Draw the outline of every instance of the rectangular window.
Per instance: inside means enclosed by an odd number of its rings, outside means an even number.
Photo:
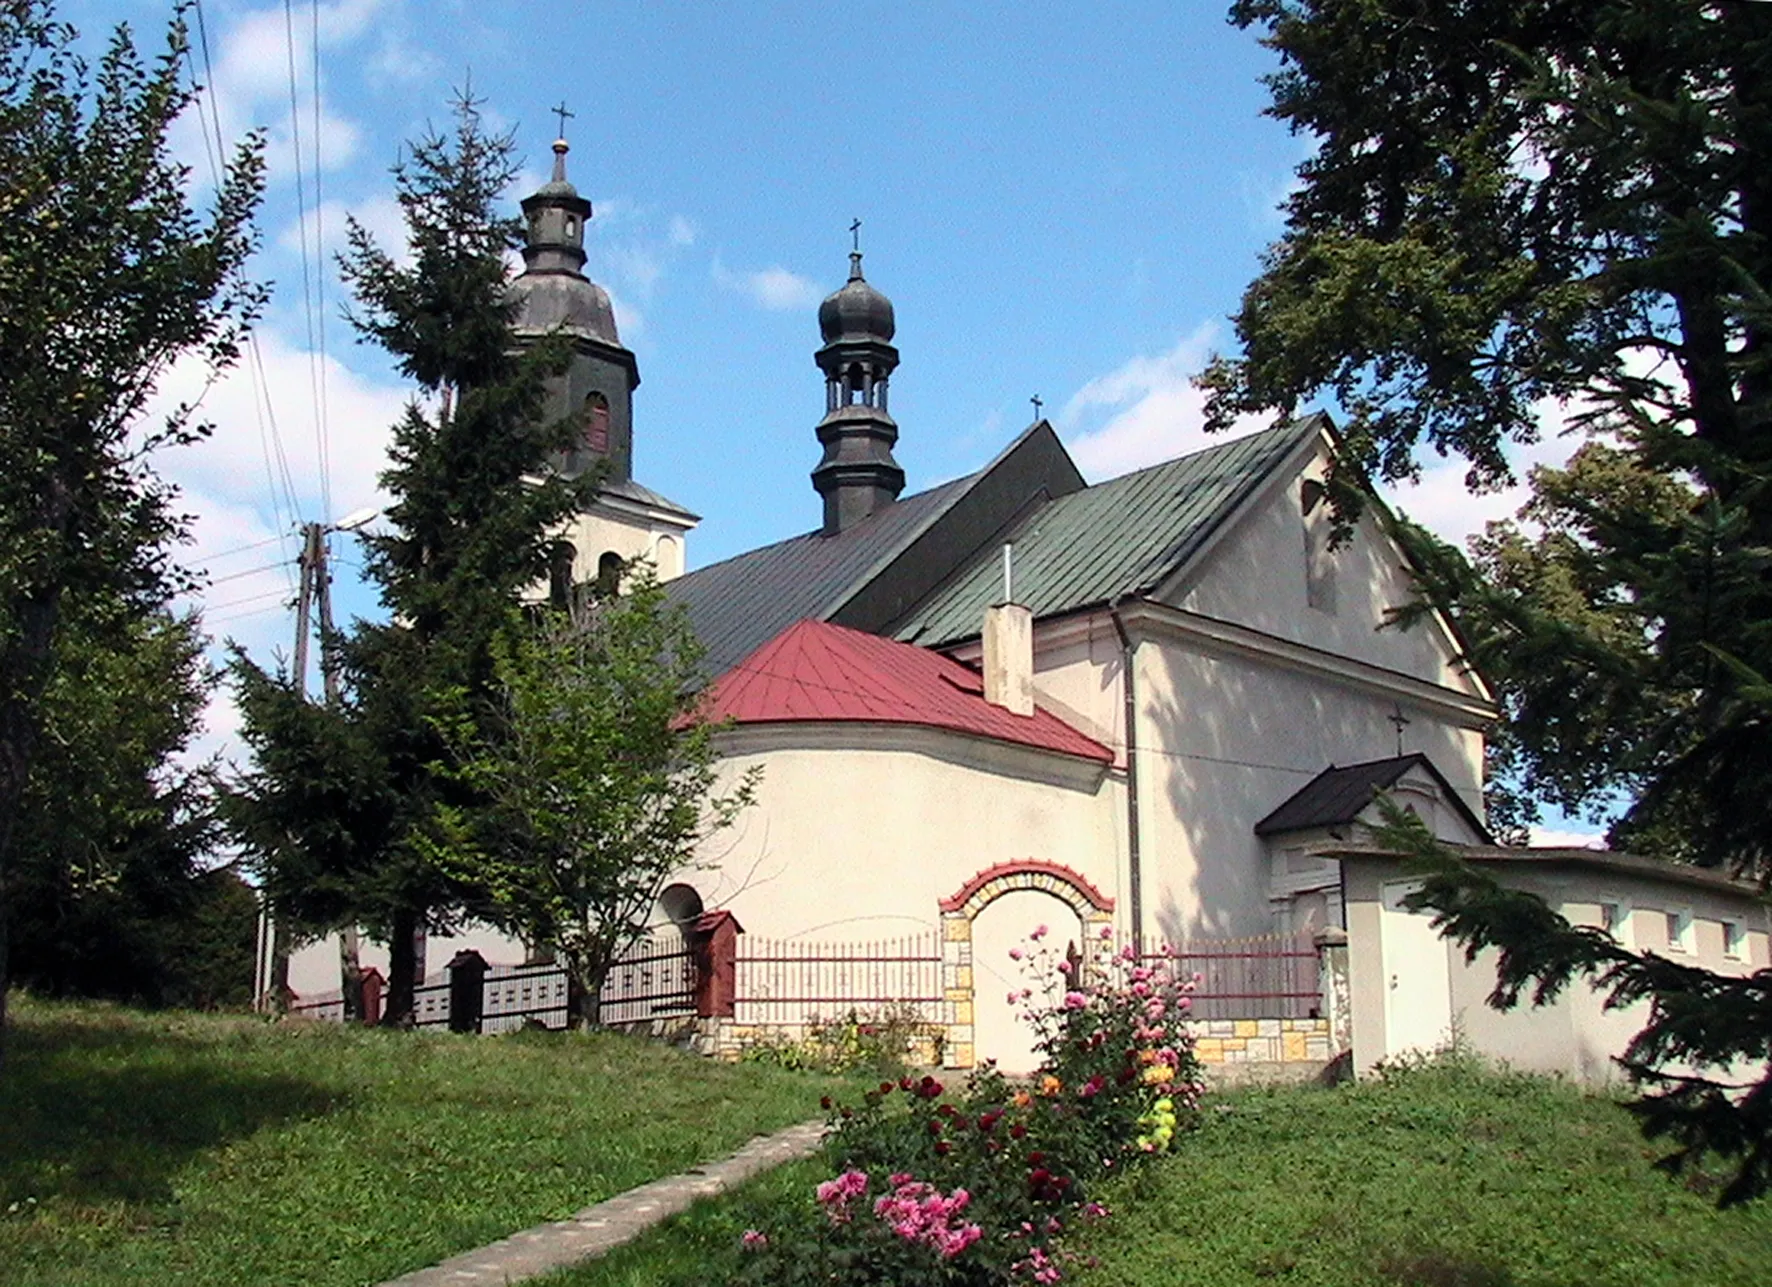
[[[1629,948],[1633,947],[1631,928],[1631,910],[1628,904],[1620,900],[1604,901],[1600,904],[1601,916],[1601,928],[1623,947]]]
[[[1695,952],[1695,928],[1691,912],[1687,910],[1666,911],[1667,938],[1669,951],[1691,954]]]
[[[1724,954],[1727,959],[1741,961],[1746,960],[1747,948],[1747,939],[1744,925],[1740,922],[1724,920],[1722,924],[1724,947]]]

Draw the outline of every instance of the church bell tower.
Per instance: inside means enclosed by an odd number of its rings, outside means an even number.
[[[618,582],[622,570],[641,558],[652,562],[660,579],[670,579],[686,570],[685,537],[700,518],[635,481],[633,474],[633,394],[640,381],[635,355],[621,344],[609,293],[585,276],[585,230],[594,212],[566,176],[567,141],[562,137],[553,143],[554,162],[550,180],[521,202],[525,229],[524,267],[507,289],[514,311],[512,331],[518,343],[532,343],[554,333],[564,334],[572,349],[567,369],[547,383],[543,414],[550,419],[570,419],[578,429],[573,447],[548,462],[550,467],[573,476],[600,465],[605,469],[596,496],[569,526],[557,545],[553,589],[591,581]]]
[[[851,252],[848,282],[822,302],[818,316],[823,344],[814,357],[826,378],[826,412],[815,431],[825,451],[811,478],[824,503],[823,535],[832,536],[893,503],[904,487],[905,475],[892,453],[899,431],[888,410],[888,383],[900,357],[891,342],[896,329],[891,302],[863,278],[859,244]]]

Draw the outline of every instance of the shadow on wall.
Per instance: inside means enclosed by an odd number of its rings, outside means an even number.
[[[1140,777],[1146,788],[1144,832],[1143,874],[1147,928],[1175,942],[1198,936],[1239,936],[1271,932],[1276,927],[1269,901],[1269,858],[1253,825],[1325,768],[1391,757],[1399,750],[1395,702],[1297,672],[1246,660],[1147,644],[1141,650],[1139,755],[1147,759]],[[1401,749],[1424,752],[1456,782],[1463,753],[1458,730],[1406,709]],[[1350,588],[1343,584],[1342,611],[1349,611]]]

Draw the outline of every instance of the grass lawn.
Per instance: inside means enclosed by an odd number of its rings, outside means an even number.
[[[732,1150],[754,1134],[817,1115],[817,1099],[837,1081],[765,1067],[722,1065],[621,1035],[478,1037],[388,1033],[307,1023],[272,1025],[247,1017],[142,1014],[109,1007],[59,1005],[15,997],[7,1065],[0,1072],[0,1281],[7,1284],[328,1285],[375,1283]]]
[[[1088,1248],[1102,1263],[1066,1275],[1078,1287],[1181,1283],[1202,1287],[1758,1287],[1772,1280],[1772,1203],[1730,1212],[1715,1211],[1712,1184],[1672,1182],[1647,1165],[1656,1153],[1617,1104],[1544,1079],[1504,1075],[1457,1063],[1338,1089],[1254,1089],[1210,1097],[1203,1130],[1178,1141],[1177,1152],[1104,1195],[1114,1210]],[[549,1287],[648,1287],[720,1283],[735,1260],[737,1237],[775,1202],[803,1201],[823,1172],[809,1163],[762,1179],[737,1194],[702,1204],[606,1259],[546,1280]]]

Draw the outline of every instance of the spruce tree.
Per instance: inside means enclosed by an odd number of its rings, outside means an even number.
[[[234,665],[254,767],[230,792],[226,816],[257,861],[277,913],[315,933],[355,921],[390,945],[390,978],[383,1023],[409,1023],[416,977],[415,931],[444,931],[475,906],[474,886],[434,861],[439,808],[475,809],[473,791],[449,773],[436,719],[465,695],[477,705],[493,681],[491,639],[525,589],[545,582],[551,543],[595,479],[569,480],[544,470],[544,461],[571,445],[572,425],[543,419],[543,380],[562,369],[567,350],[554,341],[518,348],[510,335],[507,253],[519,243],[520,225],[500,210],[516,171],[512,138],[486,132],[477,104],[465,95],[457,100],[453,131],[419,138],[394,171],[396,194],[405,217],[410,261],[397,260],[353,222],[341,268],[356,297],[352,319],[362,337],[387,349],[416,392],[393,432],[390,467],[380,479],[391,497],[386,530],[367,537],[367,569],[389,617],[380,622],[360,621],[328,642],[345,691],[337,707],[309,706],[285,675],[272,675],[238,654]]]
[[[1506,716],[1497,744],[1502,819],[1518,832],[1542,800],[1617,818],[1612,842],[1772,883],[1772,708],[1762,676],[1772,675],[1772,5],[1743,2],[1495,0],[1239,0],[1230,13],[1279,54],[1271,112],[1317,144],[1286,207],[1286,226],[1234,319],[1243,350],[1207,370],[1211,422],[1330,395],[1344,414],[1345,448],[1336,496],[1344,520],[1359,506],[1361,477],[1407,478],[1426,447],[1465,458],[1473,487],[1509,481],[1506,446],[1535,440],[1546,405],[1560,403],[1585,442],[1564,470],[1540,470],[1521,521],[1494,526],[1468,558],[1415,531],[1410,535],[1430,604],[1455,614]],[[1655,1021],[1633,1045],[1626,1064],[1650,1091],[1638,1105],[1648,1130],[1678,1139],[1677,1165],[1716,1150],[1739,1163],[1727,1201],[1763,1194],[1772,1175],[1772,1079],[1728,1089],[1731,1059],[1772,1055],[1772,971],[1738,981],[1631,954],[1437,855],[1425,902],[1465,944],[1503,949],[1499,1004],[1513,1004],[1532,980],[1549,996],[1583,970],[1652,1005]],[[1420,835],[1392,829],[1392,840],[1430,860]],[[1700,1077],[1665,1079],[1668,1062],[1699,1062]]]

